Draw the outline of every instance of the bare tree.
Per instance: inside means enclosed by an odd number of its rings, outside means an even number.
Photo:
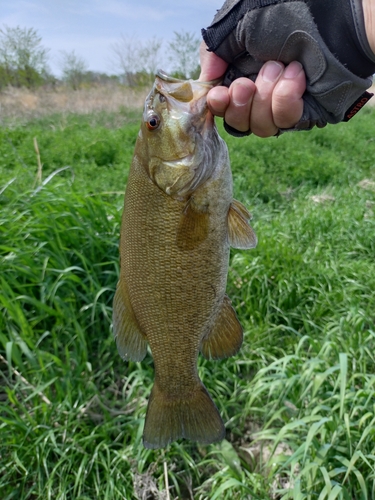
[[[149,40],[141,41],[134,37],[127,37],[122,35],[120,41],[110,46],[115,57],[114,63],[124,75],[126,84],[133,86],[143,84],[148,84],[153,81],[156,70],[160,67],[160,52],[162,45],[162,40],[155,37]]]
[[[2,70],[2,76],[8,78],[8,83],[13,85],[30,87],[42,82],[48,72],[47,65],[47,58],[48,50],[43,47],[41,43],[41,38],[35,29],[31,28],[12,27],[4,26],[0,31],[0,66]]]
[[[174,32],[174,37],[172,41],[168,43],[169,60],[172,65],[172,70],[175,76],[182,78],[197,78],[199,74],[199,53],[200,39],[192,33],[183,31],[179,32]]]
[[[85,79],[88,69],[87,64],[84,59],[77,55],[76,55],[74,50],[70,52],[61,51],[61,60],[60,64],[62,71],[62,77],[64,81],[71,85],[74,90],[77,90],[82,84]]]

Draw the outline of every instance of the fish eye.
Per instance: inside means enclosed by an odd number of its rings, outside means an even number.
[[[160,123],[160,118],[156,115],[152,115],[150,116],[149,116],[146,122],[146,125],[148,129],[152,131],[153,130],[157,129]]]

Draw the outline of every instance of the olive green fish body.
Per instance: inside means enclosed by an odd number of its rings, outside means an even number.
[[[183,82],[165,85],[158,80],[146,103],[144,121],[152,120],[151,130],[142,127],[137,142],[126,191],[120,242],[121,268],[120,277],[114,301],[113,325],[119,351],[124,359],[143,360],[149,343],[155,366],[155,383],[149,400],[144,433],[144,445],[153,448],[164,447],[174,440],[182,437],[207,443],[222,439],[226,431],[217,409],[198,376],[197,359],[200,349],[206,357],[220,358],[236,354],[242,342],[242,329],[225,293],[230,244],[236,239],[244,246],[255,246],[255,236],[247,222],[249,215],[244,207],[232,199],[232,180],[226,144],[219,136],[205,105],[206,88],[199,89],[198,106],[194,98],[194,84],[189,84],[193,95],[189,95],[189,87]],[[158,132],[160,137],[155,147],[151,144]],[[153,128],[155,115],[160,122]],[[182,107],[175,112],[176,101]],[[174,120],[169,118],[174,112],[178,118]],[[170,134],[169,141],[164,140]]]

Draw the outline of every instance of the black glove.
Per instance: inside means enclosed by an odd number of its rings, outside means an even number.
[[[224,78],[223,84],[228,86],[237,78],[244,76],[255,80],[263,64],[269,60],[278,60],[286,65],[295,60],[302,64],[306,75],[307,84],[304,96],[304,110],[300,121],[292,130],[309,130],[314,126],[323,127],[328,123],[336,123],[350,119],[373,95],[365,91],[373,83],[370,77],[375,71],[375,56],[370,49],[365,32],[361,0],[227,0],[217,13],[211,26],[201,32],[208,49],[230,64]],[[250,131],[244,134],[226,125],[226,130],[235,135],[248,135]]]

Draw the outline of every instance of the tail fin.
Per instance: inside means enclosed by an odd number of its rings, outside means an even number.
[[[146,448],[163,448],[172,442],[180,438],[184,438],[206,444],[222,440],[225,436],[225,428],[218,410],[206,389],[202,383],[198,382],[196,389],[189,399],[167,398],[165,394],[158,388],[157,383],[153,387],[148,405],[145,425],[143,437],[143,443]]]

